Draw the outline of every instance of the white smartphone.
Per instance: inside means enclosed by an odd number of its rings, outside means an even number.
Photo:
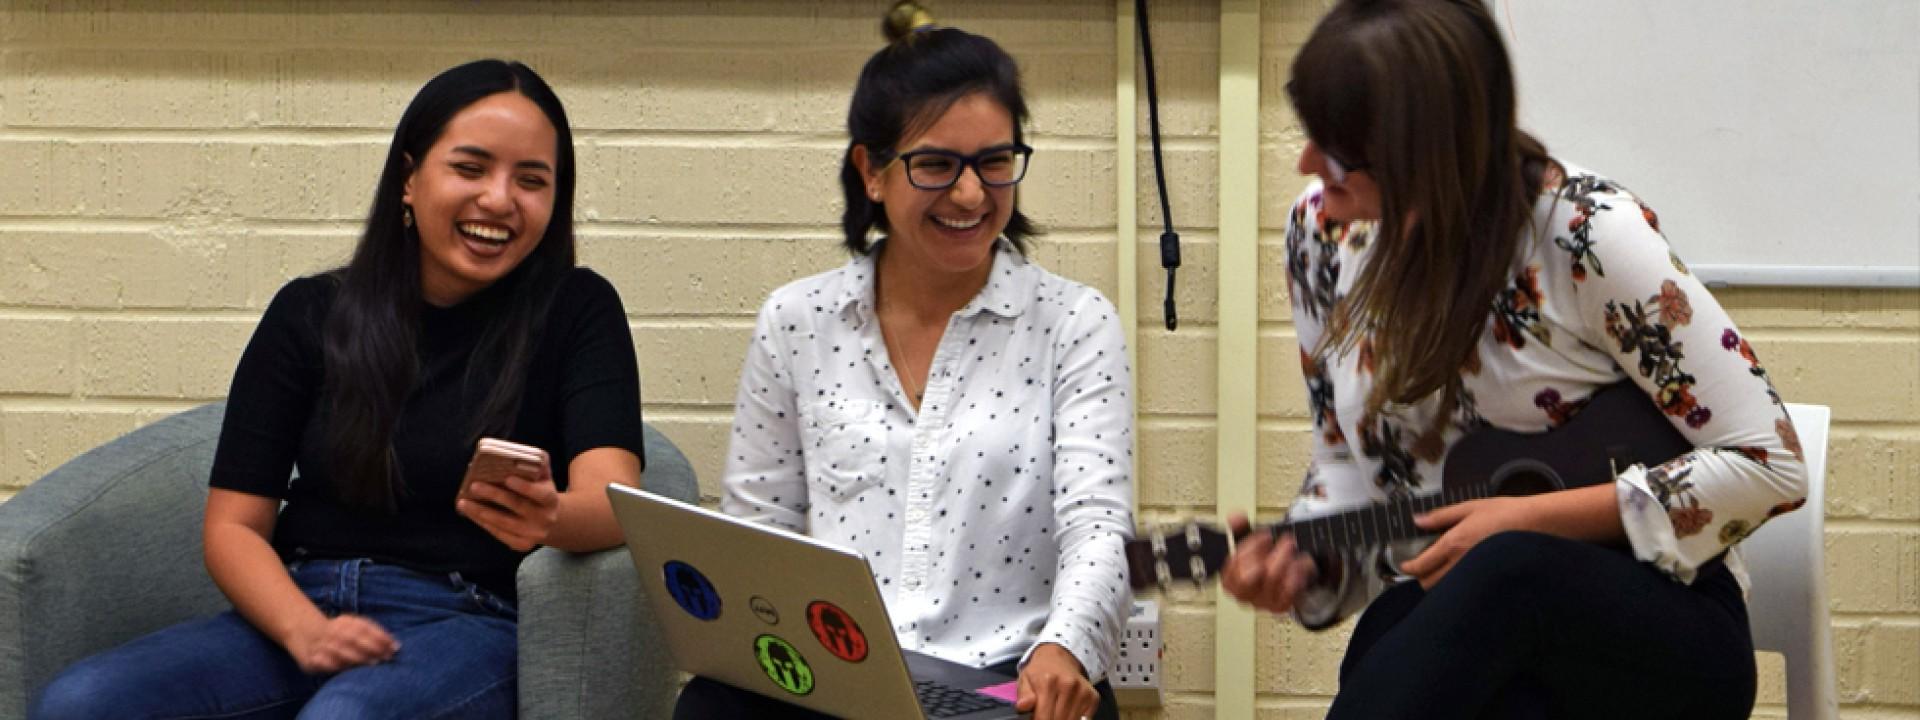
[[[503,483],[510,474],[537,479],[548,477],[550,472],[548,455],[543,449],[536,447],[493,438],[481,438],[478,443],[457,496],[466,498],[471,487],[476,482]]]

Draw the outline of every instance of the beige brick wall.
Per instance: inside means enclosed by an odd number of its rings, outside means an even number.
[[[862,59],[876,47],[880,0],[782,0],[607,2],[345,2],[183,0],[166,4],[0,0],[0,361],[0,499],[81,451],[161,416],[223,396],[235,359],[263,305],[282,282],[344,260],[374,184],[378,159],[406,99],[434,71],[474,56],[516,56],[540,70],[567,100],[579,140],[581,258],[611,278],[626,299],[642,369],[648,416],[692,456],[709,497],[721,465],[735,374],[757,303],[776,284],[838,264],[835,170],[847,95]],[[1920,291],[1732,289],[1718,294],[1754,339],[1788,399],[1833,405],[1828,551],[1842,700],[1847,718],[1920,717],[1920,318]],[[1168,334],[1159,322],[1158,214],[1144,142],[1139,155],[1141,504],[1148,519],[1210,512],[1214,502],[1218,3],[1187,0],[1153,4],[1167,165],[1187,263],[1180,276],[1181,330]],[[1023,62],[1033,104],[1038,159],[1021,201],[1051,231],[1037,253],[1044,264],[1114,294],[1114,5],[1110,0],[937,2],[943,20],[999,38]],[[1265,0],[1263,10],[1259,491],[1264,513],[1278,512],[1301,471],[1304,422],[1277,235],[1286,205],[1303,184],[1291,171],[1300,136],[1278,87],[1291,55],[1321,10],[1319,0]],[[1316,718],[1331,693],[1344,631],[1316,635],[1264,618],[1256,627],[1261,718]],[[1168,707],[1135,717],[1199,718],[1212,716],[1214,597],[1172,597],[1166,610]],[[1760,716],[1781,717],[1777,657],[1767,663]]]

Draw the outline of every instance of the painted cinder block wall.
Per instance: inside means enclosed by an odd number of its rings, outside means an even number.
[[[225,396],[232,367],[264,305],[283,281],[341,263],[356,236],[392,126],[413,91],[436,70],[480,56],[521,58],[546,75],[567,102],[578,140],[580,258],[616,283],[626,303],[642,368],[646,416],[687,450],[711,499],[722,460],[736,373],[759,300],[777,284],[839,264],[836,176],[846,101],[862,60],[879,46],[880,0],[781,0],[605,2],[218,2],[130,3],[0,0],[0,420],[0,499],[83,450],[162,416]],[[1920,291],[1731,289],[1720,291],[1789,400],[1831,404],[1835,421],[1829,462],[1828,561],[1844,716],[1920,718]],[[1167,170],[1186,261],[1176,289],[1183,325],[1171,334],[1160,325],[1159,212],[1144,139],[1138,144],[1139,330],[1140,503],[1146,520],[1212,513],[1214,493],[1219,4],[1188,0],[1153,4]],[[1032,143],[1040,150],[1020,203],[1049,230],[1036,255],[1045,265],[1116,296],[1115,3],[1105,0],[947,2],[933,4],[942,21],[994,36],[1022,61],[1033,107]],[[1291,170],[1301,137],[1279,89],[1292,54],[1325,5],[1317,0],[1262,2],[1259,495],[1264,515],[1280,512],[1302,469],[1306,425],[1288,314],[1279,231],[1287,204],[1304,184]],[[1256,622],[1258,712],[1262,718],[1317,718],[1331,693],[1344,631],[1308,634],[1283,621]],[[1169,598],[1165,618],[1167,707],[1131,717],[1202,718],[1213,716],[1213,594]],[[1778,658],[1764,661],[1761,717],[1781,717]],[[1633,168],[1603,169],[1630,181]]]

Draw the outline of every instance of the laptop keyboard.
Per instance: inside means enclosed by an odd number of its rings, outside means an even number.
[[[946,718],[1009,705],[1004,701],[969,690],[932,681],[915,680],[915,690],[924,712],[928,718]]]

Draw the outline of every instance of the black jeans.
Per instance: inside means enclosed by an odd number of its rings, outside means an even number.
[[[1718,559],[1705,565],[1692,585],[1683,585],[1619,549],[1534,533],[1507,531],[1479,543],[1430,591],[1410,581],[1384,591],[1361,616],[1340,669],[1341,688],[1328,717],[1333,720],[1415,718],[1610,718],[1711,720],[1749,717],[1754,700],[1756,673],[1746,607],[1736,580]]]
[[[782,720],[833,720],[829,716],[741,689],[697,675],[682,689],[673,716],[674,720],[707,720],[739,718],[776,718]],[[1118,709],[1109,682],[1104,681],[1094,684],[1101,700],[1092,720],[1119,720]],[[1009,676],[1017,675],[1017,659],[988,669]]]

